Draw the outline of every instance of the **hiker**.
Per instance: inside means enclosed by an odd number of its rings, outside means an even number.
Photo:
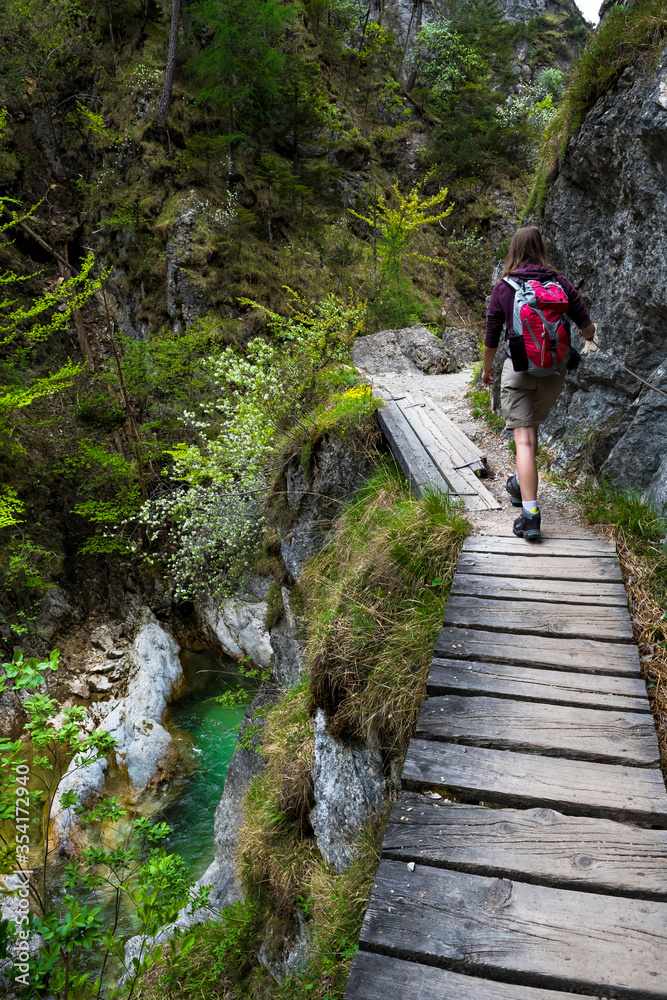
[[[594,340],[595,328],[575,287],[548,262],[541,233],[535,225],[518,229],[512,240],[502,278],[493,289],[487,314],[482,381],[489,387],[493,381],[493,362],[504,326],[507,332],[508,347],[501,378],[501,405],[507,428],[513,429],[516,448],[516,475],[509,477],[506,486],[513,505],[522,507],[521,515],[513,522],[514,535],[531,540],[541,539],[541,518],[537,501],[538,477],[536,461],[539,425],[547,416],[563,388],[567,368],[577,367],[578,354],[570,348],[570,325],[567,316],[575,323],[585,340]]]

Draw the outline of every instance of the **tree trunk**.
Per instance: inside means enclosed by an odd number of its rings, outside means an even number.
[[[175,66],[180,16],[181,0],[172,0],[171,24],[168,50],[164,84],[158,108],[157,123],[159,127],[165,128],[169,111]]]
[[[415,36],[419,33],[422,23],[422,0],[418,0],[417,7],[415,31]],[[412,71],[406,86],[407,93],[410,93],[414,87],[417,76],[416,66]]]

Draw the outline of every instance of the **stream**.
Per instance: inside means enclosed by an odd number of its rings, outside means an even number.
[[[238,728],[257,689],[257,681],[240,675],[238,664],[230,658],[208,650],[198,651],[182,650],[181,661],[190,693],[168,709],[164,722],[175,742],[184,765],[183,773],[161,792],[157,791],[144,811],[154,823],[166,822],[173,830],[160,844],[167,852],[181,855],[190,868],[192,883],[200,877],[214,859],[214,815],[223,792],[228,767],[236,745]],[[52,906],[58,911],[65,894],[63,880],[69,859],[55,857],[49,865],[47,880]],[[82,903],[101,907],[100,914],[103,922],[113,922],[113,895],[101,886],[97,891],[85,890],[75,893]],[[76,964],[79,972],[90,972],[94,979],[100,968],[100,952],[92,951],[80,955]],[[117,932],[125,939],[137,932],[138,926],[133,914],[121,912]],[[119,963],[113,958],[107,966],[107,988],[123,971]],[[240,696],[235,704],[228,706],[215,700],[226,692],[235,692]],[[109,793],[120,776],[111,767],[107,785]],[[127,827],[125,820],[116,825],[116,835],[122,840]],[[160,796],[164,797],[164,806],[160,809]]]

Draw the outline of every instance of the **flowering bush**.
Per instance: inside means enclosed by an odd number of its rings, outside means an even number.
[[[309,413],[326,399],[340,382],[349,356],[354,337],[363,327],[364,305],[346,305],[332,295],[309,307],[293,291],[293,316],[284,317],[265,309],[274,337],[252,339],[243,353],[230,346],[203,363],[210,382],[206,399],[181,416],[195,442],[176,446],[169,453],[175,462],[169,476],[179,485],[169,494],[145,504],[141,515],[150,538],[164,542],[165,524],[168,528],[167,566],[176,579],[176,594],[180,597],[224,596],[237,578],[250,568],[264,528],[263,500],[275,473],[275,459],[286,436],[309,424]],[[243,305],[263,309],[258,303],[241,299]]]

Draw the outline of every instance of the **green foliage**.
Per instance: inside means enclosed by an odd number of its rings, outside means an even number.
[[[289,318],[265,309],[274,335],[270,341],[258,337],[250,341],[243,354],[230,346],[203,364],[211,383],[206,402],[183,412],[184,421],[197,440],[169,449],[174,462],[171,478],[184,484],[181,489],[144,505],[143,517],[151,537],[158,540],[165,525],[170,525],[172,545],[175,540],[179,545],[166,562],[177,581],[177,592],[183,596],[199,592],[220,596],[251,564],[263,534],[262,495],[268,491],[271,479],[271,457],[279,452],[285,436],[310,423],[309,412],[326,398],[340,379],[342,366],[349,358],[352,343],[363,324],[364,306],[344,304],[332,295],[309,307],[292,291],[293,312]],[[263,310],[258,303],[242,299],[244,305]]]
[[[275,0],[200,0],[190,7],[194,23],[209,34],[210,42],[189,59],[186,68],[198,85],[198,100],[213,102],[228,109],[231,131],[243,129],[246,134],[256,124],[265,120],[272,110],[280,93],[280,81],[284,65],[284,57],[277,45],[284,29],[294,12],[294,6]]]
[[[380,194],[368,217],[350,209],[351,214],[367,224],[371,229],[373,236],[374,256],[379,265],[382,284],[400,280],[402,266],[409,258],[439,264],[444,262],[412,249],[416,236],[424,227],[445,219],[453,209],[453,204],[443,209],[442,205],[448,193],[446,188],[439,189],[435,194],[423,197],[422,188],[429,178],[428,176],[405,195],[401,193],[398,182],[394,183],[392,203]]]
[[[465,37],[454,30],[451,23],[444,20],[428,21],[417,34],[408,65],[430,90],[430,100],[437,113],[446,114],[450,109],[452,96],[466,80],[473,78],[476,72],[482,69],[483,64],[480,56]]]
[[[101,993],[114,997],[118,991],[112,984],[112,965],[124,963],[124,944],[118,925],[131,915],[142,942],[142,955],[127,969],[130,996],[139,980],[161,956],[161,948],[149,954],[143,946],[175,918],[182,907],[194,908],[206,904],[209,890],[191,894],[189,870],[181,858],[157,846],[171,831],[167,825],[135,817],[120,845],[84,847],[80,858],[65,867],[64,897],[54,905],[46,875],[53,852],[51,821],[57,810],[72,809],[86,827],[117,822],[125,812],[116,799],[102,799],[86,810],[74,791],[58,792],[66,770],[69,776],[108,755],[116,741],[103,729],[85,737],[80,733],[85,710],[79,706],[57,712],[56,701],[40,691],[22,701],[29,718],[25,728],[28,740],[0,740],[0,821],[0,840],[3,856],[23,873],[33,911],[8,928],[14,937],[25,933],[28,922],[30,933],[40,935],[44,942],[26,963],[16,963],[13,972],[22,996],[38,996],[48,988],[49,995],[66,1000],[71,995],[90,1000]],[[37,689],[43,682],[46,669],[57,670],[59,653],[55,649],[47,661],[25,660],[20,651],[3,667],[6,678],[14,681],[14,690]],[[81,901],[80,894],[103,890],[112,901],[110,923],[100,918],[100,908]],[[96,972],[81,971],[81,966],[90,965],[94,954]],[[9,840],[7,819],[12,821],[15,843]]]
[[[16,515],[22,512],[23,508],[23,503],[16,495],[16,491],[8,487],[3,487],[0,496],[0,529],[12,526],[22,522]]]
[[[26,81],[29,87],[38,87],[43,96],[48,98],[65,68],[70,75],[75,72],[81,58],[88,52],[92,40],[89,35],[86,11],[77,0],[51,0],[46,4],[38,0],[5,0],[0,35],[0,64],[3,70],[3,85],[7,93],[15,94],[25,89]]]

